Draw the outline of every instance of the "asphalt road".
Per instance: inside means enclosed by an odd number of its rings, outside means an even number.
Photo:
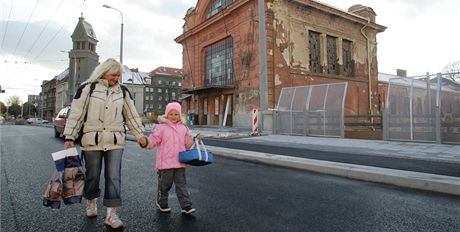
[[[193,217],[182,216],[175,194],[170,195],[171,214],[162,214],[153,205],[157,181],[153,167],[155,159],[154,151],[141,150],[134,142],[127,142],[123,160],[122,181],[123,211],[121,217],[127,225],[124,231],[300,231],[460,231],[460,198],[452,196],[342,178],[283,168],[216,157],[214,164],[202,167],[188,167],[187,172],[189,190],[197,212]],[[49,153],[62,150],[63,140],[54,138],[52,128],[28,126],[0,125],[1,183],[1,231],[105,231],[109,230],[103,225],[103,207],[99,208],[99,217],[95,219],[87,219],[84,215],[84,204],[64,205],[58,210],[52,210],[41,205],[41,195],[54,167]]]
[[[458,163],[454,163],[439,161],[420,160],[408,158],[402,158],[386,156],[367,155],[359,154],[347,153],[347,151],[340,152],[321,151],[298,147],[289,147],[282,143],[259,144],[258,142],[249,142],[245,140],[234,139],[230,140],[205,139],[205,144],[215,146],[260,152],[274,154],[329,161],[362,165],[411,171],[450,176],[460,177],[460,166]]]

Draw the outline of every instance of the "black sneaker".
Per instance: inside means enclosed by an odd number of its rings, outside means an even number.
[[[195,212],[196,210],[197,209],[190,207],[192,206],[188,206],[184,208],[180,211],[184,214],[185,214],[189,215]]]
[[[170,209],[167,204],[161,205],[160,205],[158,201],[156,201],[156,205],[161,212],[165,212],[166,213],[171,211],[171,207]]]

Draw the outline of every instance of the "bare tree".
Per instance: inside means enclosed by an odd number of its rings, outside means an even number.
[[[6,105],[2,102],[0,100],[0,115],[2,115],[6,113]]]
[[[14,95],[12,96],[11,96],[6,99],[6,103],[8,107],[8,113],[13,116],[16,117],[21,114],[21,105],[22,103],[19,96],[15,95]]]
[[[13,95],[11,96],[6,99],[6,103],[8,106],[17,105],[21,105],[22,102],[19,96],[15,95]]]
[[[454,61],[456,62],[452,62],[446,65],[443,70],[443,73],[445,73],[447,78],[453,81],[455,81],[460,82],[460,61]]]

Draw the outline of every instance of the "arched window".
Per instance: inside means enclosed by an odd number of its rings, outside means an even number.
[[[213,16],[224,9],[229,5],[235,1],[233,0],[213,0],[211,6],[208,11],[207,15],[207,19]]]

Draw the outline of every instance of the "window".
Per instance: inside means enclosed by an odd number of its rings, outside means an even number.
[[[95,47],[94,44],[90,43],[89,44],[89,50],[94,52],[95,51]]]
[[[337,45],[336,47],[337,37],[327,36],[327,72],[330,74],[338,74],[338,66],[337,49],[336,51]]]
[[[231,37],[216,43],[206,48],[205,55],[205,71],[206,69],[205,78],[205,85],[209,86],[210,85],[228,85],[233,84],[233,41]]]
[[[162,93],[162,89],[160,88],[158,88],[158,93]]]
[[[309,66],[310,72],[319,73],[321,73],[320,51],[320,33],[318,33],[313,31],[309,31]]]
[[[161,85],[162,83],[162,81],[160,80],[158,80],[158,84]]]
[[[213,0],[213,1],[210,8],[209,9],[207,15],[207,19],[213,16],[224,9],[234,1],[235,0]]]
[[[352,76],[352,61],[351,48],[352,42],[347,40],[343,40],[342,43],[343,69],[343,75],[348,77],[351,76]]]

